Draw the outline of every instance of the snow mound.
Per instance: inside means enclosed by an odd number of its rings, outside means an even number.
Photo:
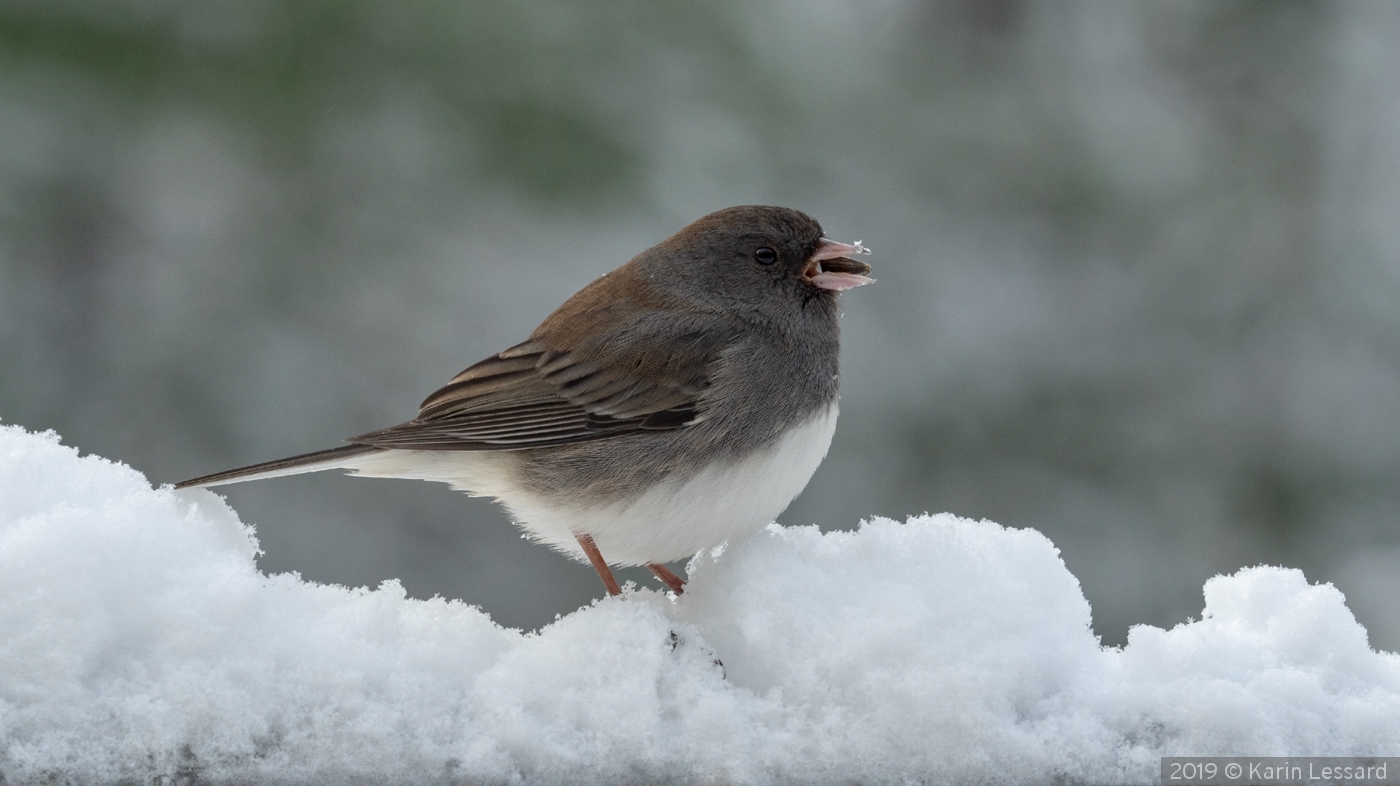
[[[1101,648],[1090,630],[1090,608],[1054,546],[1039,533],[943,515],[866,522],[854,533],[780,527],[692,563],[690,590],[679,600],[645,588],[581,609],[535,634],[503,629],[475,608],[453,600],[410,600],[394,581],[371,590],[319,585],[255,569],[255,535],[215,494],[153,489],[137,471],[60,445],[57,436],[2,427],[0,445],[0,783],[207,782],[211,783],[934,782],[980,783],[1155,782],[1163,755],[1386,755],[1400,750],[1400,656],[1373,651],[1337,589],[1307,583],[1296,570],[1258,567],[1207,582],[1203,618],[1168,630],[1138,626],[1123,649]]]

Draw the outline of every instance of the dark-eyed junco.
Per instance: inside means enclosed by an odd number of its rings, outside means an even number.
[[[773,520],[804,487],[827,452],[838,414],[838,291],[870,283],[870,265],[848,258],[868,250],[826,239],[818,222],[800,212],[780,207],[739,206],[712,213],[583,288],[546,319],[527,340],[468,368],[423,402],[416,419],[349,439],[350,445],[195,478],[175,487],[207,486],[339,468],[364,476],[429,479],[500,501],[529,536],[573,557],[587,556],[611,594],[620,592],[607,564],[645,565],[678,594],[683,582],[663,565],[755,532]]]

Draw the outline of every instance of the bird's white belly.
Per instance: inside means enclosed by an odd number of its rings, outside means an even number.
[[[639,565],[685,559],[703,550],[756,533],[775,519],[804,488],[828,451],[837,418],[836,404],[807,423],[788,432],[773,447],[730,465],[709,467],[685,481],[660,484],[631,502],[563,511],[536,505],[532,501],[506,502],[532,536],[560,550],[582,557],[575,533],[591,534],[605,560],[612,564]]]
[[[358,474],[385,477],[411,477],[444,482],[471,493],[498,498],[530,537],[582,560],[577,534],[591,534],[605,560],[618,566],[671,562],[757,532],[777,517],[806,485],[828,451],[839,411],[834,402],[825,412],[786,433],[775,445],[732,464],[710,466],[686,480],[664,482],[628,502],[571,507],[525,492],[511,479],[514,459],[509,452],[392,451],[372,457],[353,468]]]

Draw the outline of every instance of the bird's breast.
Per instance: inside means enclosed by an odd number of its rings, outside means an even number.
[[[514,499],[501,498],[519,523],[531,536],[564,552],[581,556],[574,533],[591,534],[605,559],[612,564],[634,565],[671,562],[755,533],[774,520],[805,487],[828,451],[839,410],[835,402],[809,419],[786,430],[778,439],[741,457],[721,459],[673,474],[635,495],[610,501],[577,499],[570,505],[555,496],[545,497],[517,491]]]

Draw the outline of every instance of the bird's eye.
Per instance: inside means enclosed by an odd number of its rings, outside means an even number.
[[[778,258],[776,251],[768,247],[760,247],[754,253],[754,259],[760,264],[765,265],[770,265],[776,262]]]

